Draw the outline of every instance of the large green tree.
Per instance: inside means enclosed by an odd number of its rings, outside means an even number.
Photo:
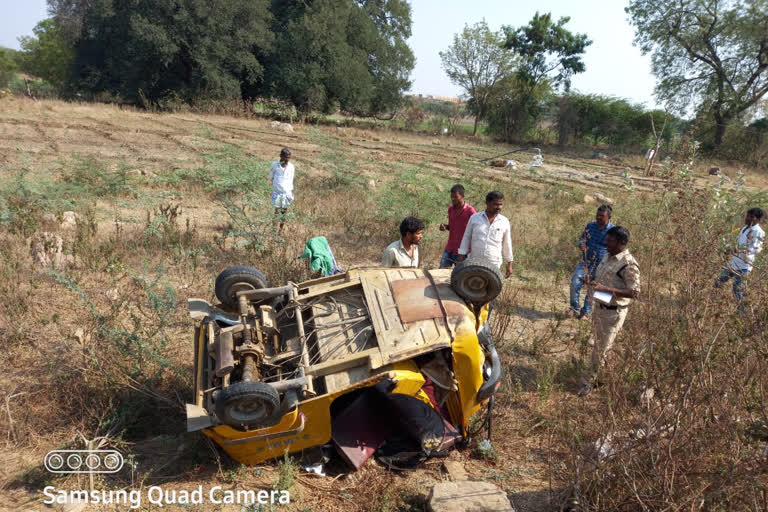
[[[308,110],[334,110],[338,108],[357,114],[369,115],[396,110],[402,101],[404,91],[410,87],[409,76],[414,64],[414,57],[406,42],[411,33],[411,12],[408,0],[48,0],[49,8],[61,32],[74,49],[73,81],[76,88],[96,93],[107,90],[127,98],[157,100],[168,98],[191,101],[197,98],[220,98],[270,96],[285,98]]]
[[[7,87],[16,72],[18,68],[16,54],[18,53],[14,50],[3,47],[0,47],[0,88]]]
[[[66,38],[54,19],[50,18],[40,21],[33,30],[34,36],[25,36],[20,38],[20,45],[23,51],[20,58],[23,71],[47,81],[58,88],[63,88],[70,82],[74,53],[71,41]]]
[[[50,4],[54,17],[61,16],[62,26],[68,27],[75,40],[74,79],[79,89],[95,92],[107,91],[132,99],[145,98],[155,100],[168,96],[188,101],[199,97],[220,98],[240,97],[243,85],[254,85],[262,81],[263,69],[259,57],[269,50],[273,37],[269,29],[271,18],[268,0],[229,0],[225,1],[195,0],[86,0],[81,2],[71,1]]]
[[[486,116],[489,133],[501,138],[506,141],[511,141],[526,138],[528,129],[534,126],[540,115],[547,107],[548,101],[552,95],[552,89],[548,81],[543,81],[533,87],[529,84],[520,80],[517,74],[513,74],[503,80],[488,101],[488,107]]]
[[[87,12],[97,0],[47,0],[48,10],[50,14],[56,18],[56,23],[60,30],[63,37],[73,43],[78,39],[82,31],[84,18]]]
[[[768,91],[768,2],[764,0],[631,0],[626,10],[636,30],[635,42],[645,54],[651,53],[653,72],[657,78],[656,94],[660,102],[674,106],[682,111],[693,102],[699,113],[708,113],[713,122],[712,150],[720,147],[728,124],[757,104]]]
[[[373,115],[394,110],[401,104],[403,92],[410,87],[409,76],[414,64],[414,57],[405,40],[411,35],[411,13],[409,4],[404,0],[314,0],[310,2],[291,0],[273,0],[274,23],[272,29],[276,35],[276,47],[267,65],[268,93],[289,99],[306,110],[334,111],[338,108],[359,115]]]
[[[570,21],[570,17],[562,17],[555,22],[550,13],[541,14],[537,12],[527,25],[516,28],[508,26],[502,27],[507,36],[503,47],[513,52],[520,59],[516,73],[514,101],[511,107],[517,117],[516,123],[518,131],[522,131],[531,123],[535,123],[541,113],[544,99],[543,91],[548,89],[555,90],[562,86],[569,90],[571,77],[586,70],[581,57],[592,42],[586,34],[572,33],[564,26]]]
[[[475,113],[473,135],[476,135],[479,121],[487,112],[489,100],[499,89],[504,80],[511,75],[515,61],[512,53],[503,49],[502,45],[504,41],[502,33],[492,33],[486,22],[482,21],[472,26],[466,25],[460,34],[454,34],[453,42],[447,50],[439,54],[442,62],[442,66],[451,81],[461,87],[469,97]]]

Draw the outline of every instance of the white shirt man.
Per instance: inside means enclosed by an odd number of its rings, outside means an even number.
[[[480,258],[500,266],[503,262],[507,263],[506,276],[510,276],[512,272],[513,253],[511,237],[511,227],[508,219],[499,213],[503,206],[503,195],[499,192],[490,192],[486,198],[486,210],[472,215],[469,220],[458,251],[460,262],[469,254],[473,258]]]
[[[729,265],[732,269],[746,273],[752,270],[756,254],[760,253],[765,237],[765,233],[758,223],[750,226],[748,225],[744,226],[738,235],[736,252],[729,261]]]
[[[290,161],[291,154],[289,150],[283,149],[280,155],[280,161],[273,162],[270,169],[269,180],[273,187],[271,199],[272,205],[277,209],[287,209],[290,205],[294,198],[293,193],[295,170],[294,166]]]
[[[736,247],[727,251],[733,255],[728,264],[728,268],[723,269],[714,286],[718,288],[724,283],[733,279],[733,294],[740,303],[743,299],[744,294],[743,283],[743,278],[751,272],[756,255],[761,251],[766,232],[758,224],[764,216],[764,211],[759,208],[752,208],[745,214],[745,225],[740,229]]]

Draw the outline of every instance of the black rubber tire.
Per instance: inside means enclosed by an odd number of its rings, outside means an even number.
[[[226,269],[217,276],[215,283],[215,293],[218,300],[222,303],[232,308],[236,309],[238,304],[236,293],[243,290],[265,288],[269,288],[269,282],[264,274],[255,268],[247,266],[234,266]]]
[[[257,381],[235,382],[220,391],[216,397],[215,408],[218,419],[224,424],[235,427],[249,426],[254,427],[267,422],[276,414],[280,406],[280,401],[278,392],[268,384]]]
[[[473,260],[471,258],[456,265],[451,274],[451,286],[458,295],[472,304],[481,305],[488,303],[498,296],[502,289],[503,283],[502,274],[497,266],[485,260]]]

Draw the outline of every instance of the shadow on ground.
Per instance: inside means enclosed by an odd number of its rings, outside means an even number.
[[[517,306],[514,311],[514,315],[524,318],[528,320],[533,321],[544,319],[557,319],[561,317],[561,315],[555,312],[549,311],[540,311],[532,308],[521,306]]]
[[[560,511],[567,501],[568,495],[568,489],[564,488],[551,490],[546,489],[537,491],[514,492],[511,488],[506,491],[511,504],[515,512],[555,512]]]
[[[537,368],[527,365],[510,365],[507,370],[509,373],[511,382],[515,382],[519,381],[522,391],[529,392],[536,391],[538,388],[537,382],[538,383],[540,372]]]

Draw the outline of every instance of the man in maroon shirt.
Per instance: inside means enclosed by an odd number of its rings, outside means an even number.
[[[458,250],[470,217],[477,212],[475,209],[464,201],[465,192],[463,185],[457,184],[450,189],[450,194],[452,206],[448,210],[449,224],[440,224],[439,230],[444,231],[449,230],[449,237],[443,254],[440,263],[440,268],[450,268],[457,262]]]

